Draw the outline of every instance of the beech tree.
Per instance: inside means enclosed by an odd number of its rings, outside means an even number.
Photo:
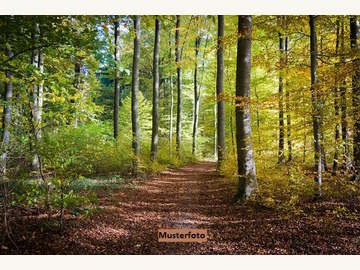
[[[194,102],[193,123],[193,132],[192,136],[193,140],[192,145],[192,152],[195,156],[196,154],[196,141],[197,135],[199,106],[199,99],[200,99],[198,87],[198,65],[199,49],[201,41],[201,38],[198,32],[196,39],[195,40],[195,54],[194,75]]]
[[[114,91],[114,102],[113,115],[114,137],[117,141],[118,136],[119,124],[119,114],[120,92],[120,74],[119,70],[120,50],[120,17],[115,18],[114,27],[114,52],[115,70]]]
[[[333,175],[335,175],[337,171],[339,162],[338,163],[339,155],[339,148],[338,144],[340,144],[340,125],[338,121],[339,115],[340,115],[339,110],[339,103],[338,82],[338,76],[337,76],[339,69],[339,63],[335,63],[334,68],[334,91],[333,96],[334,94],[334,109],[336,120],[334,135],[337,146],[335,147],[333,163]],[[339,48],[340,26],[340,20],[338,15],[336,22],[336,32],[335,55],[338,59]]]
[[[354,126],[353,139],[353,148],[355,179],[360,181],[360,60],[357,54],[359,53],[359,46],[358,42],[359,32],[359,24],[357,16],[350,16],[350,43],[352,51],[353,59],[352,63],[354,68],[352,79],[352,93],[353,115]]]
[[[310,14],[309,18],[310,30],[310,46],[311,68],[311,87],[312,109],[313,126],[314,148],[314,156],[316,175],[315,179],[318,185],[319,194],[321,197],[322,189],[321,191],[322,181],[322,168],[323,164],[321,150],[320,133],[321,135],[321,114],[320,99],[321,99],[317,75],[317,60],[318,54],[317,47],[316,24],[316,16]]]
[[[41,136],[40,123],[41,125],[41,112],[42,108],[40,106],[42,103],[42,85],[40,86],[36,81],[33,86],[32,99],[33,97],[33,106],[32,110],[33,120],[32,118],[34,129],[34,146]],[[35,70],[41,67],[43,68],[43,63],[44,62],[40,63],[40,56],[43,60],[42,54],[37,47],[39,47],[40,31],[40,27],[38,22],[34,23],[33,38],[33,43],[35,48],[32,53],[32,64]],[[39,159],[37,151],[36,146],[35,147],[35,152],[32,164],[33,170],[37,170],[39,167]]]
[[[216,83],[217,105],[217,150],[218,164],[217,166],[219,170],[225,157],[225,112],[224,89],[224,40],[223,42],[224,36],[224,16],[219,14],[218,19],[218,30],[217,53],[217,74]]]
[[[136,174],[138,164],[138,160],[140,153],[140,132],[139,123],[138,102],[139,80],[139,71],[140,49],[140,16],[134,16],[134,30],[135,34],[134,41],[134,48],[133,57],[132,74],[131,97],[131,107],[132,129],[132,144],[133,150],[135,157],[133,165],[133,169]]]
[[[176,130],[176,147],[177,155],[180,156],[181,150],[181,139],[182,127],[181,123],[182,105],[182,69],[181,64],[182,66],[181,59],[180,38],[180,19],[181,21],[180,15],[176,15],[176,20],[175,41],[175,56],[177,75],[177,109]]]
[[[284,111],[284,101],[283,103],[284,95],[284,84],[283,71],[285,63],[285,38],[283,34],[282,30],[278,33],[279,37],[279,92],[279,143],[278,162],[280,163],[284,163],[285,161],[284,142],[285,138]],[[281,29],[283,29],[283,24],[284,24],[283,20],[284,20],[282,15],[279,19],[279,25]]]
[[[250,82],[251,60],[252,21],[251,16],[238,16],[238,31],[236,73],[236,107],[235,111],[236,115],[236,130],[237,152],[237,159],[239,183],[236,198],[242,200],[248,198],[257,187],[256,172],[252,144],[250,108]]]
[[[153,95],[152,118],[152,129],[151,152],[151,160],[157,160],[157,156],[159,136],[158,132],[159,128],[159,62],[160,40],[160,28],[161,26],[160,21],[157,17],[155,20],[155,40],[154,44],[153,67]]]

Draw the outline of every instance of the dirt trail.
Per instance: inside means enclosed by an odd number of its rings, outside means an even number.
[[[16,239],[21,250],[13,253],[38,254],[322,254],[332,254],[359,253],[360,241],[360,222],[354,223],[341,218],[330,220],[323,212],[296,216],[286,215],[275,210],[248,205],[231,204],[231,201],[236,190],[236,186],[215,172],[216,163],[202,162],[174,170],[168,170],[148,180],[135,183],[137,188],[105,192],[99,201],[100,213],[88,219],[80,219],[75,217],[71,220],[67,220],[64,235],[60,236],[53,232],[39,232],[39,220],[27,221],[25,230],[32,236],[25,239]],[[158,228],[207,228],[211,238],[205,243],[159,243],[157,239]]]

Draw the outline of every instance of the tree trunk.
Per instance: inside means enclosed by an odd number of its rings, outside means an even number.
[[[217,97],[216,90],[215,88],[214,95],[214,126],[214,156],[215,161],[217,158]]]
[[[288,78],[287,77],[285,87],[286,85],[286,109],[287,117],[286,115],[287,121],[287,135],[288,155],[288,162],[291,162],[293,159],[292,147],[291,130],[291,116],[290,97],[290,91],[288,82]],[[286,69],[284,70],[288,71],[288,58],[289,42],[289,38],[287,35],[285,38],[285,61]]]
[[[334,71],[334,76],[335,80],[333,88],[334,88],[334,101],[335,121],[336,121],[335,126],[335,149],[334,153],[333,170],[333,175],[336,175],[337,170],[338,166],[338,155],[339,149],[338,145],[339,145],[340,132],[339,117],[340,113],[339,115],[338,84],[338,76],[339,64],[335,62]],[[339,40],[340,25],[339,18],[338,16],[336,23],[336,50],[335,54],[336,58],[336,62],[338,60]]]
[[[197,35],[195,42],[195,57],[194,78],[194,104],[193,125],[193,130],[192,155],[196,155],[196,147],[197,131],[198,123],[199,103],[198,80],[198,61],[199,49],[201,41],[201,38],[199,34]]]
[[[7,80],[5,84],[5,91],[3,115],[2,124],[3,133],[2,134],[2,145],[1,149],[2,151],[0,163],[0,188],[2,188],[3,202],[4,225],[6,233],[10,238],[10,231],[9,227],[7,214],[8,200],[8,188],[6,183],[4,179],[5,179],[7,164],[7,155],[8,147],[10,139],[11,115],[11,102],[13,90],[12,78],[12,74],[6,71],[6,78]],[[9,48],[7,51],[7,57],[13,57],[13,53]]]
[[[283,71],[285,59],[284,60],[285,44],[283,34],[280,32],[278,33],[279,37],[279,90],[278,94],[279,98],[279,141],[278,158],[278,162],[281,163],[285,163],[284,142],[285,127],[284,126],[284,114],[283,93]],[[279,23],[281,28],[283,27],[283,20],[282,15],[279,20],[281,22]]]
[[[176,134],[176,149],[178,157],[180,157],[181,149],[181,138],[182,128],[181,124],[182,104],[182,70],[181,65],[182,65],[181,61],[180,42],[180,15],[176,15],[176,21],[175,42],[176,43],[175,50],[175,56],[177,71],[177,113]]]
[[[357,16],[350,16],[350,43],[353,56],[354,54],[353,64],[354,72],[352,78],[352,98],[353,110],[354,126],[353,145],[354,165],[355,179],[360,181],[360,58],[355,54],[358,54],[359,50],[358,38],[359,34],[359,24]]]
[[[224,52],[223,54],[224,46],[224,16],[219,14],[218,19],[218,29],[217,52],[217,78],[216,82],[217,104],[217,141],[218,139],[217,147],[218,155],[218,162],[217,167],[219,171],[223,161],[225,157],[225,112],[224,89]]]
[[[322,165],[321,144],[320,140],[321,128],[321,116],[319,94],[319,89],[317,75],[317,54],[318,56],[317,47],[317,42],[315,22],[316,19],[314,15],[309,15],[310,35],[310,42],[311,64],[311,86],[312,108],[313,126],[314,146],[314,150],[315,170],[317,171],[315,179],[318,185],[318,192],[321,197],[321,192],[322,179]]]
[[[37,141],[37,135],[39,126],[36,120],[37,120],[38,110],[38,91],[39,87],[37,83],[34,83],[32,97],[33,95],[33,120],[35,128],[34,140]],[[39,24],[35,23],[34,27],[33,36],[32,38],[34,47],[38,47],[39,39],[39,31],[40,33]],[[39,68],[39,49],[34,49],[32,53],[32,65],[34,66],[34,70]],[[32,165],[33,170],[38,170],[39,166],[39,158],[37,154],[35,153],[33,158]]]
[[[160,20],[156,17],[155,24],[155,41],[154,45],[153,68],[153,96],[152,119],[152,129],[151,152],[151,157],[150,155],[151,160],[157,160],[158,145],[159,135],[158,137],[159,121],[159,61],[160,39]]]
[[[341,117],[341,133],[344,150],[343,160],[342,161],[343,167],[346,171],[350,170],[350,165],[351,161],[350,157],[349,144],[348,126],[347,117],[346,91],[346,77],[342,75],[342,81],[341,79],[339,91],[340,89],[340,95]],[[345,55],[344,44],[344,19],[342,16],[341,25],[341,35],[340,33],[341,42],[340,46],[341,52],[340,63],[343,68],[345,64],[345,60],[344,53]]]
[[[250,82],[251,60],[251,47],[252,25],[252,21],[251,16],[238,16],[238,32],[237,51],[236,86],[236,131],[237,145],[238,167],[239,183],[237,196],[236,197],[241,200],[248,198],[257,187],[256,172],[255,164],[253,154],[251,130],[250,105]]]
[[[6,72],[6,78],[7,80],[5,84],[5,90],[3,115],[2,124],[2,130],[3,128],[2,137],[2,151],[0,169],[1,169],[0,174],[2,180],[6,173],[7,152],[7,148],[9,143],[10,137],[11,115],[11,102],[13,90],[12,77],[13,77],[11,73],[10,72]],[[8,57],[12,57],[13,55],[12,51],[8,49],[7,54]]]
[[[171,159],[172,157],[172,153],[173,135],[173,80],[172,71],[170,70],[169,80],[170,88],[170,110],[169,136],[169,155]],[[171,64],[172,54],[171,45],[172,39],[171,30],[169,33],[169,60]]]
[[[115,48],[114,52],[115,68],[114,92],[114,104],[113,113],[114,137],[116,141],[118,137],[119,106],[120,100],[120,78],[119,80],[120,74],[119,70],[120,50],[120,18],[117,18],[117,19],[114,24],[114,42]]]
[[[133,170],[136,174],[137,171],[139,155],[140,155],[140,134],[139,125],[138,102],[139,77],[140,44],[140,16],[135,16],[134,21],[134,29],[135,33],[134,42],[133,63],[132,70],[132,86],[131,90],[132,94],[131,96],[132,128],[132,146],[135,157],[134,156]]]
[[[173,135],[173,102],[174,104],[173,97],[173,82],[172,75],[170,75],[170,121],[169,126],[170,124],[169,131],[169,155],[171,159],[172,157],[172,153]]]

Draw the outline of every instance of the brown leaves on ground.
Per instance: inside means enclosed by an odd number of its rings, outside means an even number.
[[[271,209],[262,208],[250,203],[246,205],[233,204],[232,199],[237,187],[216,173],[214,163],[203,162],[198,164],[186,166],[177,170],[168,170],[146,181],[135,181],[136,189],[122,189],[99,193],[100,198],[99,202],[100,212],[90,218],[85,219],[67,214],[66,219],[65,230],[62,236],[49,229],[43,229],[40,219],[34,214],[19,218],[12,216],[14,240],[18,247],[17,251],[13,246],[2,234],[0,253],[25,254],[360,254],[360,219],[347,218],[343,215],[332,214],[337,206],[324,202],[311,204],[303,214],[291,215]],[[208,228],[209,240],[205,243],[159,243],[157,239],[158,228]]]

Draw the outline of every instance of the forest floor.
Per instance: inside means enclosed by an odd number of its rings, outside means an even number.
[[[245,205],[232,203],[232,198],[236,191],[235,184],[218,175],[215,170],[215,163],[201,162],[176,169],[170,169],[147,180],[134,180],[132,188],[122,188],[108,192],[99,192],[99,212],[88,218],[67,214],[64,232],[60,235],[52,230],[43,228],[41,220],[46,218],[34,214],[12,220],[13,237],[18,249],[14,249],[9,241],[3,242],[0,253],[15,254],[360,254],[360,220],[339,215],[332,211],[336,206],[329,202],[312,202],[311,207],[304,206],[304,211],[298,214],[285,213],[274,209],[270,209],[251,203]],[[209,238],[206,243],[166,243],[158,242],[158,228],[200,228],[208,230]],[[5,239],[0,235],[0,240]]]

